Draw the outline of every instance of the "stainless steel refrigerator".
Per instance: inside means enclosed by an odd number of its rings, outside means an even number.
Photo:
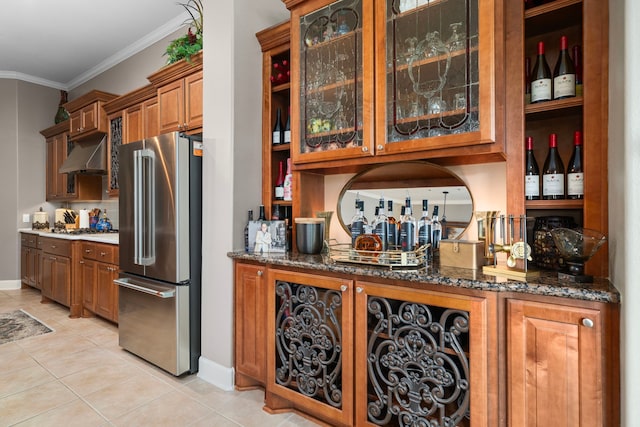
[[[175,132],[123,145],[119,149],[119,220],[120,276],[115,282],[119,287],[119,345],[125,349],[177,376],[187,372],[197,372],[200,353],[201,305],[201,185],[202,175],[201,140],[196,137],[188,137]]]

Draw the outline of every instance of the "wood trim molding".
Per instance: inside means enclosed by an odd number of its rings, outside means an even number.
[[[203,69],[203,51],[200,52],[192,56],[189,62],[184,59],[164,67],[147,77],[147,78],[156,88],[165,84],[187,76]]]
[[[290,21],[286,21],[256,33],[256,36],[261,46],[262,52],[265,52],[277,47],[290,43]]]
[[[69,119],[64,121],[47,128],[40,131],[40,134],[46,138],[50,138],[52,137],[69,131],[70,126]]]
[[[79,110],[84,107],[95,102],[101,101],[104,102],[108,102],[118,97],[118,95],[113,94],[97,90],[93,90],[75,99],[64,104],[65,109],[71,114],[72,113]]]
[[[157,95],[157,88],[151,84],[134,90],[115,99],[105,104],[104,105],[104,109],[107,114],[110,114],[147,100]]]

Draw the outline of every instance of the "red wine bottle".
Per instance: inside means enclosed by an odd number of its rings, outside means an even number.
[[[556,200],[565,198],[564,178],[564,166],[557,150],[557,134],[549,134],[549,150],[543,168],[543,199],[548,200]]]
[[[567,199],[584,199],[584,173],[582,161],[582,132],[576,131],[574,134],[574,149],[567,168]]]
[[[567,36],[561,36],[560,43],[560,51],[555,65],[553,86],[554,90],[554,99],[562,99],[576,96],[575,77],[575,69],[573,61],[569,54],[567,46]]]
[[[284,180],[283,163],[281,160],[279,163],[279,173],[277,179],[275,183],[275,199],[278,200],[284,200]]]
[[[272,133],[272,144],[274,145],[281,144],[283,141],[284,132],[281,117],[281,109],[277,108],[275,124],[274,125]]]
[[[531,82],[531,103],[550,101],[552,98],[552,75],[545,56],[544,42],[538,42],[538,53],[535,64],[532,71]]]
[[[583,77],[582,58],[581,49],[580,45],[574,45],[572,49],[573,51],[573,61],[575,73],[576,96],[583,96]]]
[[[291,141],[290,120],[290,108],[289,106],[288,113],[288,114],[284,129],[283,138],[283,143],[288,145]]]
[[[525,57],[525,66],[524,64],[525,70],[525,104],[530,104],[531,102],[531,74],[530,59],[529,57]]]
[[[525,200],[540,200],[540,173],[538,165],[533,152],[533,140],[529,135],[526,139],[526,148],[525,171]]]

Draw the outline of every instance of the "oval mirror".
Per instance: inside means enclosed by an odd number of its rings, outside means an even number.
[[[455,174],[443,167],[427,162],[416,161],[393,163],[374,167],[356,175],[344,186],[338,199],[337,216],[344,230],[350,235],[349,225],[355,213],[355,201],[357,197],[364,202],[364,213],[370,225],[375,215],[375,208],[383,196],[386,208],[389,200],[393,201],[393,211],[391,215],[399,221],[401,214],[401,207],[404,206],[407,195],[411,197],[413,216],[418,220],[422,214],[422,200],[428,200],[428,214],[431,218],[434,206],[439,206],[439,218],[443,225],[443,238],[453,239],[458,238],[466,229],[471,221],[473,210],[473,199],[464,182]]]

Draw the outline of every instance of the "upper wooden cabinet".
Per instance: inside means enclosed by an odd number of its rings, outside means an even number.
[[[397,159],[466,157],[465,163],[504,159],[504,145],[501,131],[503,104],[503,54],[503,28],[496,19],[502,12],[502,0],[458,0],[422,2],[389,1],[315,1],[283,0],[291,10],[291,41],[292,93],[301,95],[292,97],[292,148],[293,159],[299,169],[310,163],[342,161],[352,159],[351,164],[372,163]],[[371,157],[380,155],[390,156],[384,160]]]
[[[608,234],[608,186],[607,175],[608,131],[608,0],[556,0],[525,10],[523,2],[505,2],[505,20],[509,36],[506,40],[507,63],[506,68],[506,100],[507,180],[508,212],[516,215],[526,213],[528,217],[555,215],[572,217],[578,225]],[[548,151],[549,134],[557,133],[558,151],[566,168],[573,149],[573,133],[582,130],[583,139],[584,198],[575,200],[524,200],[525,137],[532,136],[534,143],[534,153],[541,171]],[[567,35],[569,48],[575,45],[581,46],[583,91],[582,96],[529,104],[525,102],[524,58],[529,57],[535,63],[537,42],[544,42],[546,59],[552,70],[558,57],[560,38]],[[585,266],[587,273],[603,277],[608,277],[608,252],[606,243]]]
[[[147,78],[157,89],[158,107],[158,129],[160,134],[175,131],[182,131],[192,133],[200,132],[202,127],[203,74],[202,69],[202,53],[193,56],[190,61],[180,61],[165,67]]]
[[[100,91],[94,90],[69,102],[64,105],[70,115],[69,124],[69,135],[71,139],[77,140],[97,132],[107,133],[107,117],[103,108],[105,103],[116,98],[116,95]]]

